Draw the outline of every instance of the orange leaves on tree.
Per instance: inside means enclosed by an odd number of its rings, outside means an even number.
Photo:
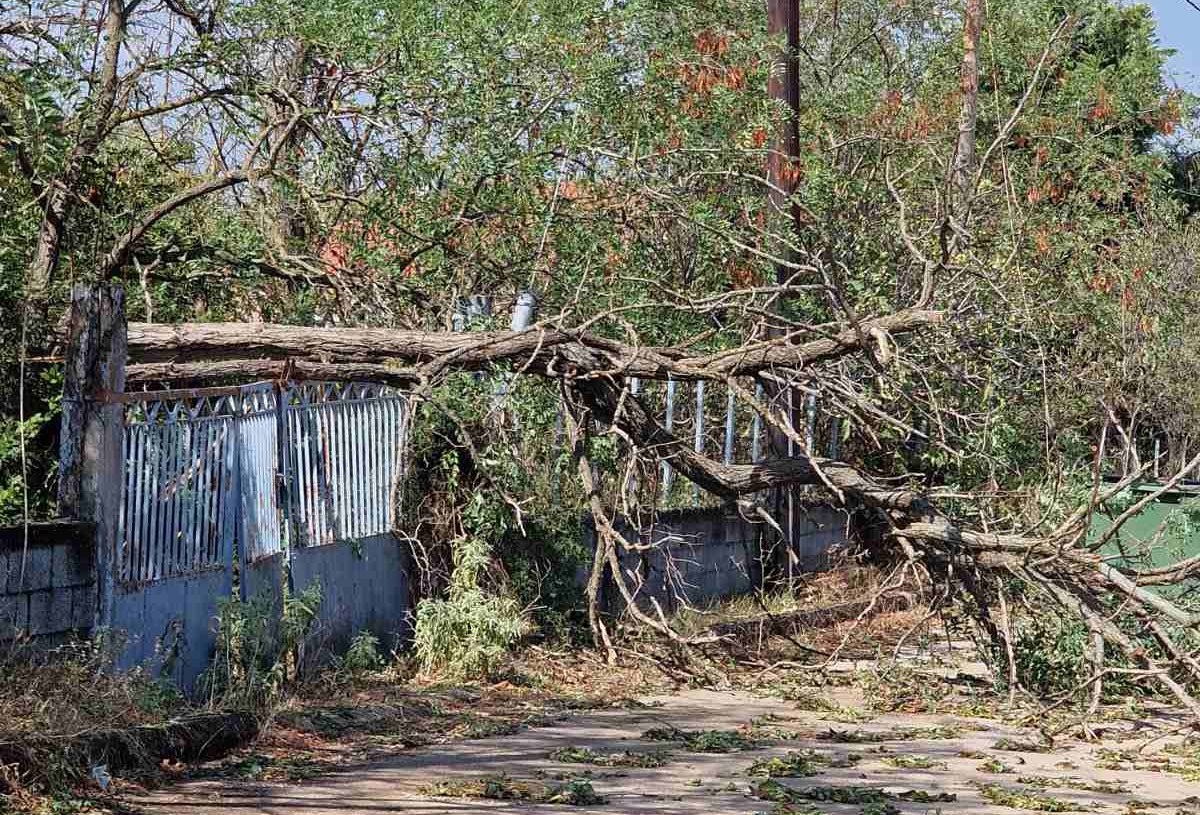
[[[1109,100],[1107,92],[1103,85],[1098,88],[1096,101],[1092,104],[1086,117],[1093,123],[1103,123],[1114,113],[1113,108]]]
[[[723,56],[728,50],[729,44],[729,36],[727,32],[717,33],[706,29],[701,31],[694,35],[693,42],[695,49],[703,55],[717,57]]]

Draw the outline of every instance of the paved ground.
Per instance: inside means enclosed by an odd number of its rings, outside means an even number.
[[[134,805],[162,815],[236,813],[248,815],[339,815],[400,812],[423,815],[521,810],[549,812],[744,814],[772,811],[773,804],[751,794],[761,780],[745,773],[754,760],[812,748],[837,762],[852,753],[861,757],[848,767],[827,767],[814,777],[776,779],[793,789],[824,785],[881,787],[891,793],[910,790],[956,795],[951,803],[890,802],[900,813],[1013,813],[1019,811],[985,798],[979,786],[989,784],[1048,798],[1015,802],[1047,811],[1064,811],[1061,806],[1103,813],[1200,813],[1200,783],[1188,783],[1176,773],[1097,768],[1103,750],[1141,746],[1151,726],[1169,722],[1125,722],[1102,743],[1065,743],[1048,753],[995,749],[998,738],[1031,739],[1036,734],[993,722],[941,715],[886,715],[856,724],[832,722],[787,701],[731,692],[691,691],[646,701],[649,706],[577,714],[553,726],[524,730],[518,734],[403,751],[388,759],[347,767],[333,774],[294,783],[192,781],[130,800]],[[503,773],[510,778],[548,783],[590,770],[593,789],[609,801],[600,807],[430,797],[422,791],[437,781],[472,780]],[[647,729],[666,726],[689,730],[739,730],[756,738],[755,749],[721,754],[688,753],[682,745],[650,742],[640,738]],[[568,747],[587,747],[599,753],[669,748],[672,758],[661,768],[610,769],[550,760],[551,752]],[[893,735],[896,727],[968,727],[952,738],[926,738],[928,732],[909,739],[851,743],[817,738],[831,729]],[[789,812],[860,813],[863,805],[801,804]],[[1099,781],[1120,782],[1129,792],[1113,793],[1073,789],[1056,783],[1086,785]],[[996,774],[983,769],[988,758],[1010,765],[1014,772]],[[1031,775],[1053,779],[1045,790],[1017,782]],[[933,766],[897,768],[886,763],[912,763],[912,756],[926,757]]]

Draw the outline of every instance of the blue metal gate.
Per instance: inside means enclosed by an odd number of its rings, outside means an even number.
[[[243,599],[265,592],[279,611],[282,605],[284,562],[290,549],[357,540],[389,532],[394,527],[396,496],[407,433],[408,397],[383,386],[310,383],[281,385],[267,382],[237,387],[119,394],[116,398],[124,404],[124,477],[115,545],[116,574],[109,628],[122,640],[116,661],[119,668],[143,666],[189,690],[212,659],[216,633],[214,620],[220,600],[231,596],[236,576]]]

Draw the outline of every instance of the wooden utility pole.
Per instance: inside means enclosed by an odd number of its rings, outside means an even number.
[[[73,287],[67,330],[67,353],[65,362],[60,439],[59,515],[94,523],[98,597],[97,626],[104,626],[109,619],[116,571],[117,524],[120,508],[123,467],[123,406],[110,397],[124,391],[127,333],[121,286],[80,284]]]
[[[787,118],[781,121],[772,136],[768,161],[769,200],[775,211],[789,214],[792,223],[796,224],[799,212],[790,199],[796,188],[797,177],[794,162],[799,154],[798,114],[799,110],[799,66],[797,54],[799,43],[799,12],[797,0],[768,0],[768,34],[784,43],[784,48],[775,54],[768,81],[768,93],[771,99],[782,102],[788,113]],[[776,265],[776,278],[778,283],[786,283],[793,273],[784,262]],[[781,260],[792,261],[796,252],[784,243],[775,250]]]
[[[785,216],[794,237],[798,232],[799,209],[791,201],[797,186],[796,158],[799,154],[798,114],[799,110],[799,9],[797,0],[767,0],[768,34],[783,46],[774,55],[768,81],[768,93],[771,99],[782,103],[787,115],[779,121],[771,138],[768,162],[768,196],[774,218],[781,222]],[[776,543],[784,548],[784,561],[777,570],[790,579],[794,568],[793,536],[795,508],[794,488],[785,487],[773,490],[771,503],[776,519],[786,538]],[[776,282],[781,285],[791,282],[794,272],[791,266],[798,256],[790,240],[779,240],[772,249],[776,257]],[[781,405],[793,427],[800,412],[800,400],[792,388],[771,388],[772,400]],[[768,434],[768,451],[771,458],[789,458],[795,455],[794,444],[787,435],[771,427]],[[771,570],[764,564],[764,576]]]

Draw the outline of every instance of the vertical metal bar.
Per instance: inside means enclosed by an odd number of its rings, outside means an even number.
[[[196,438],[197,427],[192,420],[190,412],[185,407],[185,414],[188,418],[185,428],[187,443],[186,468],[186,479],[181,481],[181,486],[186,488],[180,491],[180,500],[183,511],[183,518],[181,526],[183,535],[183,545],[189,570],[195,571],[199,564],[199,556],[194,538],[195,528],[195,515],[198,502],[194,487],[199,469],[197,459],[199,448]]]
[[[330,466],[329,449],[332,443],[332,433],[329,413],[330,409],[328,403],[322,403],[318,406],[314,406],[313,422],[314,426],[313,448],[315,471],[317,475],[316,488],[317,511],[320,521],[318,543],[322,544],[330,542],[334,519],[332,473]]]
[[[116,528],[116,554],[119,580],[124,581],[129,581],[133,559],[133,553],[126,532],[127,517],[126,498],[128,491],[128,481],[132,470],[131,465],[131,447],[133,440],[129,432],[124,432],[122,442],[122,488],[120,493],[119,512]]]
[[[762,457],[762,417],[756,409],[752,417],[751,438],[751,463],[758,463]],[[755,402],[761,405],[763,394],[763,386],[761,382],[757,382],[755,388]]]
[[[359,429],[363,459],[362,473],[363,477],[360,487],[360,499],[363,505],[363,526],[361,532],[364,536],[376,534],[378,525],[376,513],[379,502],[379,494],[376,486],[379,463],[376,457],[378,450],[378,440],[374,431],[374,406],[372,394],[367,391],[360,400],[359,407],[360,412]]]
[[[343,484],[346,513],[346,524],[344,536],[349,539],[357,537],[355,524],[357,513],[355,489],[356,485],[356,466],[354,420],[355,406],[353,400],[343,401],[342,417],[343,423],[342,444],[344,471],[344,479]]]
[[[390,398],[378,398],[367,403],[369,421],[368,426],[369,436],[368,449],[371,453],[370,482],[369,489],[372,504],[371,523],[371,534],[381,534],[388,531],[386,515],[387,493],[385,489],[384,469],[388,456],[383,444],[383,413]]]
[[[704,450],[704,442],[705,384],[704,380],[698,380],[695,387],[696,395],[694,430],[694,451],[698,454],[702,454]],[[693,503],[698,505],[700,496],[699,485],[693,482],[692,487],[692,497]]]
[[[185,452],[183,448],[184,434],[184,424],[179,421],[177,412],[171,434],[171,461],[165,486],[168,498],[168,527],[167,537],[172,557],[172,574],[181,574],[185,569],[185,563],[179,531],[180,511],[180,499],[179,486]]]
[[[727,465],[732,464],[734,457],[735,423],[736,402],[734,389],[730,386],[727,393],[726,411],[724,432],[723,463]]]
[[[140,510],[141,494],[141,486],[144,479],[144,435],[141,424],[127,423],[126,434],[130,437],[133,448],[132,454],[127,466],[131,469],[128,479],[128,487],[124,502],[127,507],[126,535],[132,537],[132,548],[129,581],[141,581],[143,572],[143,514]]]
[[[234,502],[236,488],[233,482],[236,469],[233,453],[236,448],[237,424],[236,417],[232,416],[223,421],[219,455],[216,512],[216,558],[223,563],[230,555],[225,551],[232,548],[232,538],[236,533],[233,517],[236,513]]]
[[[271,497],[276,485],[272,484],[274,468],[267,466],[267,434],[268,426],[267,417],[260,412],[262,406],[258,404],[256,396],[256,411],[252,426],[254,462],[253,471],[247,485],[252,492],[255,506],[255,519],[254,538],[250,543],[247,562],[252,562],[267,552],[270,543],[271,511]]]
[[[815,431],[816,427],[816,393],[810,393],[806,395],[805,404],[806,415],[805,434],[805,439],[806,453],[816,455]]]
[[[293,402],[295,391],[294,386],[290,386],[283,396],[285,401],[284,408],[286,432],[282,443],[287,453],[287,465],[289,469],[289,506],[290,518],[288,526],[289,536],[287,543],[289,564],[292,556],[291,549],[295,546],[300,545],[305,533],[305,520],[303,510],[304,489],[301,479],[304,475],[300,462],[300,452],[301,436],[298,415],[299,406]]]
[[[295,393],[294,387],[288,394],[288,403],[285,410],[288,430],[284,443],[287,447],[291,472],[291,508],[292,516],[289,528],[291,535],[288,542],[289,549],[303,545],[307,535],[308,521],[305,511],[306,483],[307,474],[303,461],[303,431],[299,420],[302,408],[300,403],[292,404]]]
[[[321,416],[315,403],[306,408],[306,421],[308,425],[308,454],[311,463],[309,471],[312,478],[310,488],[312,498],[313,524],[313,534],[309,545],[317,545],[321,542],[323,533],[321,505],[324,479],[324,472],[321,457],[322,457]]]
[[[347,405],[347,462],[350,468],[348,498],[351,524],[349,532],[351,539],[361,538],[363,504],[361,492],[362,480],[361,457],[360,448],[362,436],[359,418],[361,406],[351,393],[351,398]]]
[[[256,419],[250,408],[240,420],[239,451],[240,470],[238,481],[242,519],[239,551],[238,552],[239,562],[244,565],[252,559],[257,533],[259,508],[258,503],[259,498],[256,486],[256,458],[257,450]]]
[[[335,403],[333,414],[336,427],[334,451],[334,461],[336,469],[335,481],[337,500],[337,521],[336,540],[343,540],[347,538],[349,529],[348,518],[347,482],[346,429],[346,403],[340,400]]]
[[[219,418],[206,419],[207,442],[206,465],[203,482],[204,488],[204,502],[201,532],[203,542],[204,560],[206,566],[211,565],[218,560],[216,556],[218,530],[216,526],[217,510],[216,504],[219,493],[220,446],[222,439],[223,422]]]
[[[292,419],[294,424],[293,437],[297,465],[298,479],[299,522],[297,542],[299,546],[308,546],[312,544],[315,527],[315,514],[312,500],[315,464],[310,462],[311,426],[311,408],[298,387],[295,395],[296,405],[292,410]]]
[[[356,538],[356,520],[357,510],[355,496],[356,464],[354,450],[355,446],[354,419],[355,404],[351,399],[344,397],[341,403],[341,456],[343,477],[342,482],[345,521],[342,536],[343,541]]]
[[[394,529],[397,520],[394,497],[400,476],[400,454],[398,441],[402,432],[403,412],[401,403],[394,399],[389,399],[382,405],[384,421],[381,444],[385,454],[383,470],[384,482],[381,491],[384,513],[384,525],[387,530]]]
[[[233,489],[236,497],[237,517],[237,530],[235,534],[237,547],[236,556],[241,564],[246,564],[248,545],[254,523],[254,507],[252,501],[252,493],[247,483],[252,474],[252,452],[253,436],[250,417],[245,410],[244,402],[239,408],[234,448],[235,470]]]
[[[336,426],[336,403],[327,402],[322,405],[322,417],[324,434],[322,451],[325,477],[327,523],[331,540],[337,536],[337,527],[339,523],[336,462],[337,439]]]
[[[230,422],[227,417],[221,417],[220,422],[217,426],[214,454],[215,458],[211,479],[212,498],[210,504],[210,562],[221,562],[226,530],[224,526],[223,504],[225,487],[226,451],[228,435],[230,431]]]
[[[139,518],[139,534],[141,538],[141,580],[150,580],[154,574],[156,553],[152,524],[154,487],[154,473],[157,466],[153,441],[154,428],[147,420],[142,423],[139,429],[141,437],[142,452],[139,477],[140,483],[138,492]]]
[[[207,423],[197,415],[189,421],[193,436],[193,447],[189,495],[190,518],[189,525],[189,542],[194,568],[199,568],[207,564],[203,544],[203,516],[204,502],[207,494],[203,487],[208,449],[207,439],[208,429]]]
[[[151,568],[147,578],[152,580],[161,577],[163,569],[163,540],[160,528],[160,494],[164,452],[163,447],[164,432],[156,417],[154,421],[153,470],[149,493],[150,518],[148,539],[152,558]]]
[[[1161,443],[1159,438],[1155,436],[1153,444],[1153,454],[1154,458],[1153,469],[1153,476],[1157,481],[1160,477],[1160,465]]]
[[[668,433],[672,432],[674,424],[674,400],[676,385],[675,379],[668,379],[666,387],[666,401],[665,428]],[[663,485],[662,492],[664,501],[668,501],[672,478],[672,468],[665,458],[662,463],[662,479]]]
[[[179,573],[180,568],[178,542],[176,531],[176,484],[179,456],[180,429],[175,411],[170,411],[167,416],[164,465],[161,492],[163,502],[162,521],[162,538],[167,560],[163,576],[171,576]]]
[[[357,464],[355,493],[356,515],[358,523],[355,537],[363,537],[368,533],[371,496],[367,487],[369,476],[369,456],[368,445],[370,437],[367,428],[368,419],[365,400],[357,399],[354,403],[355,420],[353,426]]]
[[[241,456],[239,452],[242,434],[242,405],[240,399],[230,399],[233,406],[233,417],[227,427],[224,451],[224,465],[222,469],[222,508],[221,561],[227,568],[231,568],[236,545],[242,534],[241,523],[243,512],[240,492],[241,484]]]
[[[200,565],[207,567],[211,563],[209,526],[211,499],[211,480],[213,449],[213,435],[214,423],[206,418],[199,418],[198,427],[202,435],[202,454],[200,458],[201,463],[196,478],[197,506],[196,529],[196,544]]]
[[[176,425],[176,462],[173,476],[172,499],[174,520],[173,525],[173,536],[176,541],[176,548],[179,553],[178,560],[178,571],[183,572],[190,570],[191,554],[187,549],[186,524],[187,492],[183,489],[186,477],[190,472],[190,424],[186,419]],[[187,417],[186,405],[181,409],[183,416]]]

